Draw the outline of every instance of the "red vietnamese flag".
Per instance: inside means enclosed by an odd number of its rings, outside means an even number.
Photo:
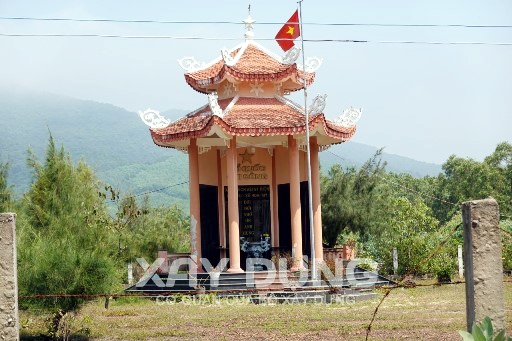
[[[292,48],[294,44],[293,40],[300,36],[300,31],[298,10],[297,9],[287,22],[278,32],[275,37],[276,41],[285,52]]]

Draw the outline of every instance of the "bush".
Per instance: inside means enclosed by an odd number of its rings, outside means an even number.
[[[449,255],[446,251],[442,252],[433,257],[429,263],[430,273],[436,276],[438,283],[447,283],[451,282],[451,276],[455,273],[457,266],[454,255]]]

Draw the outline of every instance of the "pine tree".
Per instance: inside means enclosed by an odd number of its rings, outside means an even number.
[[[119,268],[113,255],[116,251],[113,241],[113,234],[110,229],[111,223],[98,188],[99,183],[91,169],[83,162],[74,165],[69,154],[62,148],[56,148],[54,140],[50,135],[45,161],[42,165],[32,154],[29,158],[29,164],[34,171],[35,179],[23,201],[24,211],[21,216],[27,220],[20,225],[24,227],[19,238],[19,272],[20,294],[68,294],[89,295],[111,292],[119,281]],[[33,303],[49,308],[55,308],[66,312],[77,308],[85,299],[77,297],[55,299],[36,299]]]
[[[11,202],[11,195],[12,197],[11,190],[7,184],[7,177],[9,168],[9,164],[7,163],[0,163],[0,212],[5,212],[9,211]]]

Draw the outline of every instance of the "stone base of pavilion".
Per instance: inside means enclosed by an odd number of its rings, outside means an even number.
[[[352,303],[361,300],[374,298],[373,288],[392,285],[396,283],[375,273],[357,267],[350,279],[346,277],[326,279],[312,280],[309,271],[262,271],[237,273],[221,272],[203,273],[159,274],[155,277],[142,279],[136,284],[126,289],[126,292],[151,297],[165,297],[169,295],[198,295],[208,293],[213,294],[220,298],[244,298],[253,303]]]

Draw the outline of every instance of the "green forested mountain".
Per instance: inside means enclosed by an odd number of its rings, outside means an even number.
[[[138,193],[168,186],[187,179],[186,162],[186,155],[173,150],[155,146],[150,137],[148,127],[142,123],[137,114],[109,104],[81,100],[55,95],[3,89],[0,93],[0,161],[10,162],[9,181],[17,194],[25,192],[33,177],[26,166],[26,162],[29,148],[39,157],[43,155],[50,133],[58,145],[63,144],[75,161],[82,159],[87,162],[102,180],[125,193],[127,192]],[[186,195],[187,188],[179,185],[170,192],[166,192],[168,197],[160,202],[179,201]],[[170,113],[180,116],[186,112],[175,110]]]
[[[378,148],[360,143],[350,141],[342,144],[332,146],[328,149],[320,154],[320,158],[322,170],[325,172],[335,164],[340,164],[344,167],[351,166],[358,168],[363,165],[366,161],[374,155]],[[415,177],[432,176],[438,175],[442,170],[441,165],[419,161],[414,159],[393,154],[386,153],[384,148],[382,160],[387,162],[386,170],[395,173],[404,173],[409,174]]]
[[[26,191],[31,181],[32,177],[26,163],[29,147],[40,159],[43,155],[50,133],[58,145],[63,144],[75,161],[82,159],[96,172],[101,180],[119,190],[125,195],[153,191],[150,196],[152,204],[166,204],[178,202],[187,206],[188,188],[186,184],[176,185],[188,180],[187,156],[175,150],[155,146],[152,141],[148,129],[139,118],[137,114],[109,104],[83,100],[50,94],[0,88],[0,162],[8,161],[10,165],[9,181],[18,195]],[[339,163],[344,167],[351,166],[359,166],[373,154],[377,148],[352,142],[331,147],[321,154],[322,169],[327,170],[332,164]],[[384,153],[384,158],[388,163],[388,170],[400,173],[408,173],[414,176],[437,175],[441,170],[440,166]],[[185,114],[187,110],[168,110],[163,115],[173,120]]]

